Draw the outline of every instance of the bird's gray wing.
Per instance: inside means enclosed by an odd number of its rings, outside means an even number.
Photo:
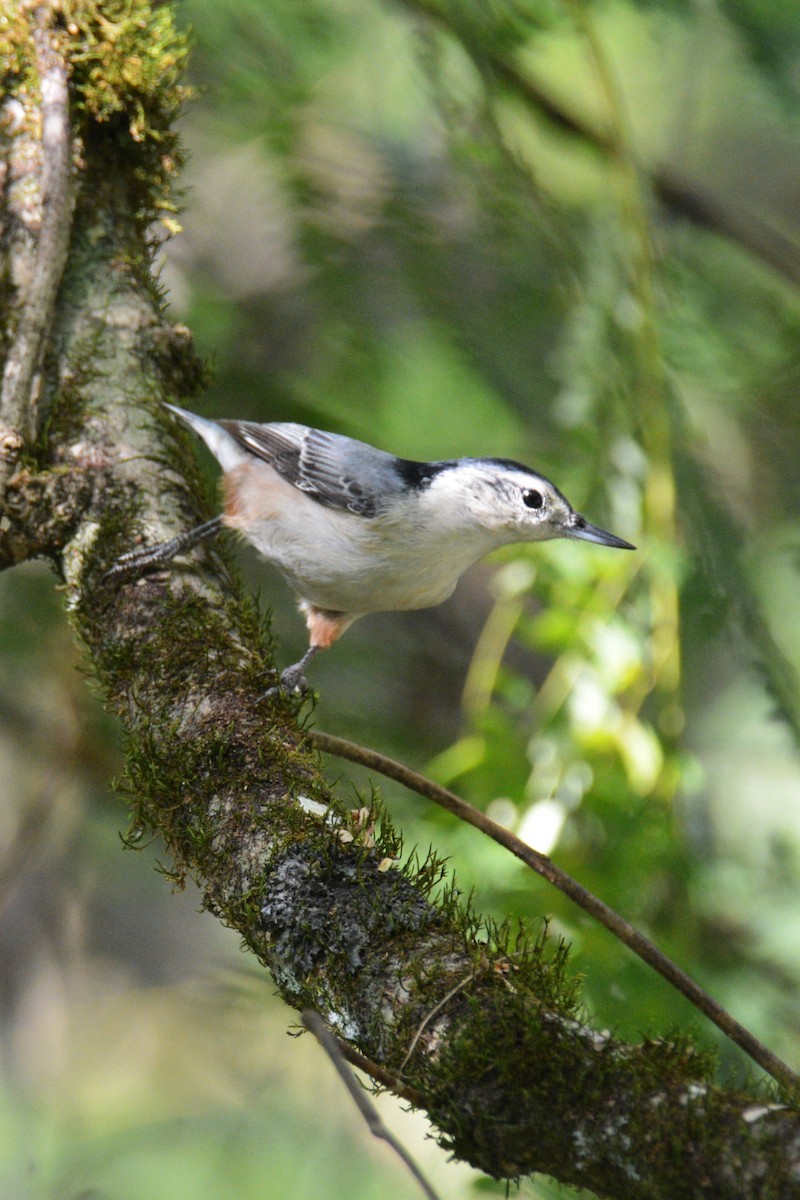
[[[248,451],[267,462],[286,480],[324,505],[349,511],[363,517],[375,517],[403,487],[403,480],[395,465],[399,461],[391,455],[353,439],[292,423],[261,424],[242,421],[223,420],[218,423]]]

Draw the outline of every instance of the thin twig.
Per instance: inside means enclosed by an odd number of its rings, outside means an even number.
[[[48,773],[35,797],[23,810],[18,828],[10,844],[3,850],[0,859],[0,916],[4,913],[14,890],[23,879],[33,857],[43,844],[49,832],[50,821],[59,795],[58,782],[60,775],[55,770]]]
[[[33,34],[41,95],[42,167],[40,180],[41,220],[32,272],[25,294],[16,334],[5,364],[0,405],[4,422],[10,429],[16,429],[26,440],[35,437],[36,425],[32,393],[35,376],[40,364],[52,311],[68,252],[74,197],[71,176],[71,146],[67,70],[52,32],[54,9],[50,4],[39,4],[32,12]]]
[[[327,1027],[318,1013],[311,1009],[305,1008],[301,1015],[306,1028],[314,1035],[327,1054],[362,1115],[373,1136],[386,1142],[400,1158],[429,1200],[439,1200],[437,1195],[405,1148],[384,1123],[373,1103],[346,1064],[345,1057],[345,1048]]]
[[[424,1107],[424,1097],[419,1090],[403,1082],[399,1078],[383,1066],[368,1058],[347,1043],[340,1041],[339,1045],[344,1056],[351,1064],[370,1076],[378,1083],[392,1092],[395,1096],[408,1101],[416,1107]]]
[[[453,997],[469,983],[475,979],[475,972],[471,973],[459,981],[426,1015],[413,1036],[410,1046],[399,1068],[401,1072],[412,1056],[422,1034],[429,1023],[444,1007],[447,1003]]]
[[[781,1085],[793,1089],[800,1087],[800,1076],[735,1019],[687,974],[632,925],[555,864],[549,857],[537,851],[457,795],[408,767],[373,750],[318,730],[307,730],[307,736],[318,749],[364,766],[399,782],[411,790],[441,806],[494,840],[547,880],[622,941],[631,950],[664,978]]]

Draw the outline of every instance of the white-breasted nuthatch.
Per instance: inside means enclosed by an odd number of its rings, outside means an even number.
[[[506,544],[565,538],[580,539],[622,549],[635,549],[630,543],[587,522],[548,479],[514,461],[495,458],[465,458],[433,462],[418,462],[400,458],[351,438],[295,424],[206,419],[172,405],[166,405],[201,437],[223,467],[223,515],[167,542],[121,556],[109,575],[156,567],[225,526],[237,531],[282,572],[297,594],[309,631],[311,645],[301,660],[283,671],[280,684],[288,690],[306,689],[305,669],[318,650],[329,647],[357,618],[374,611],[413,610],[437,605],[450,596],[464,570],[491,551]]]

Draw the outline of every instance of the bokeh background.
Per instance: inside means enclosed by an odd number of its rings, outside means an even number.
[[[800,623],[797,618],[800,471],[800,8],[783,0],[618,0],[179,0],[176,20],[193,31],[192,81],[199,91],[185,110],[182,231],[156,252],[172,315],[190,327],[215,376],[201,409],[209,415],[298,420],[353,435],[413,459],[493,454],[526,461],[554,479],[588,518],[638,543],[635,555],[570,543],[508,549],[471,571],[449,603],[427,613],[369,617],[314,664],[318,726],[376,747],[432,774],[522,834],[634,922],[789,1063],[800,1061]],[[175,895],[158,872],[161,847],[124,848],[125,804],[109,781],[122,770],[117,737],[66,623],[53,576],[35,564],[0,575],[0,1018],[0,1180],[6,1197],[349,1197],[417,1195],[398,1163],[367,1134],[311,1038],[290,1039],[296,1020],[189,890]],[[479,911],[550,925],[571,942],[590,1019],[630,1039],[688,1029],[719,1052],[719,1079],[732,1087],[752,1077],[744,1059],[661,981],[518,862],[423,802],[383,783],[380,792],[408,847],[436,845]],[[417,1118],[386,1098],[381,1108],[448,1198],[505,1190],[446,1160]],[[303,651],[304,629],[283,582],[242,550],[241,567],[273,612],[282,663]],[[328,772],[346,796],[370,781],[335,762]],[[524,1183],[525,1196],[556,1195],[550,1182]]]

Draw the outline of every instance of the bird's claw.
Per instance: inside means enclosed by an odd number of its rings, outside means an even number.
[[[104,574],[101,579],[102,584],[116,578],[125,578],[143,573],[151,567],[164,564],[163,555],[158,553],[159,547],[148,547],[129,551],[119,556],[114,563]]]
[[[281,671],[278,684],[271,687],[259,698],[263,700],[273,699],[281,695],[287,695],[292,696],[297,694],[304,696],[312,690],[305,675],[299,664],[295,664]]]
[[[304,696],[312,691],[305,674],[305,670],[320,649],[319,645],[311,645],[301,659],[287,667],[281,672],[278,684],[272,687],[265,692],[261,699],[271,699],[281,694],[292,696],[298,694]]]
[[[102,578],[102,582],[113,578],[141,574],[153,568],[165,567],[179,554],[192,548],[201,542],[218,533],[221,527],[221,517],[215,517],[197,527],[179,534],[170,539],[151,546],[135,549],[122,554]]]

